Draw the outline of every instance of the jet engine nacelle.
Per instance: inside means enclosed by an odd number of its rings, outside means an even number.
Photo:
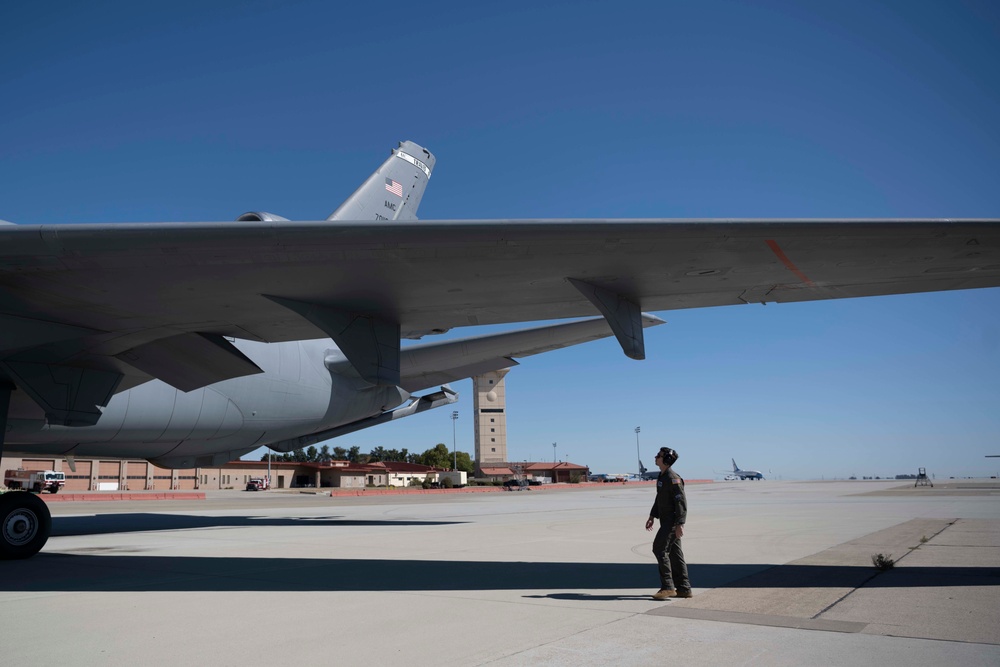
[[[289,221],[288,219],[278,215],[266,212],[247,212],[237,218],[236,221],[269,222],[274,222]]]

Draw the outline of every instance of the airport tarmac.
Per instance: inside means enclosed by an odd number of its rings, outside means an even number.
[[[658,582],[645,522],[654,494],[652,486],[605,486],[569,491],[344,498],[269,493],[209,492],[203,501],[53,504],[53,537],[34,559],[0,563],[1,664],[148,665],[256,665],[321,661],[341,664],[458,665],[754,664],[771,665],[999,665],[1000,652],[1000,488],[995,479],[913,488],[911,482],[728,482],[688,487],[690,512],[684,543],[696,597],[688,600],[651,601]],[[896,567],[881,573],[871,565],[872,554],[892,555]]]

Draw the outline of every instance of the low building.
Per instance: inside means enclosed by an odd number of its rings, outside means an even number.
[[[554,483],[569,483],[587,481],[589,474],[589,467],[569,462],[525,462],[506,462],[485,464],[477,470],[476,479],[492,481],[506,481],[510,479],[547,479]]]
[[[492,464],[479,468],[476,473],[476,479],[488,481],[505,481],[517,477],[513,469],[505,465],[499,465]]]
[[[177,470],[161,468],[147,461],[110,459],[75,459],[75,471],[71,470],[67,460],[61,457],[30,457],[4,456],[0,462],[0,470],[15,469],[63,471],[67,477],[63,492],[84,491],[155,491],[244,489],[251,478],[268,477],[269,464],[265,461],[233,461],[216,468],[198,468]],[[271,488],[359,488],[383,486],[411,486],[416,479],[420,483],[429,476],[435,477],[443,469],[417,464],[398,462],[384,462],[363,464],[335,460],[326,462],[270,462]]]
[[[4,456],[0,462],[0,470],[17,469],[63,471],[67,480],[62,492],[82,491],[155,490],[159,491],[203,489],[201,469],[174,470],[158,467],[146,461],[111,459],[76,459],[74,471],[63,457],[30,457]],[[220,478],[215,481],[221,484]]]

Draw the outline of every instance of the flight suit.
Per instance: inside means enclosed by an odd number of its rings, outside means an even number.
[[[674,533],[674,525],[683,525],[686,521],[687,506],[683,479],[670,468],[658,475],[656,497],[649,516],[659,520],[660,525],[653,542],[652,550],[657,560],[661,590],[690,591],[691,586],[681,544],[681,538],[677,538]]]

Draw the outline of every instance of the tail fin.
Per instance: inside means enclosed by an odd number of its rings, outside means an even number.
[[[739,469],[734,459],[731,459],[733,466],[733,472],[737,472]]]
[[[416,213],[436,161],[432,153],[412,142],[403,140],[391,155],[341,206],[329,216],[327,220],[356,220],[360,221],[377,220],[389,221],[398,220],[417,220]]]

